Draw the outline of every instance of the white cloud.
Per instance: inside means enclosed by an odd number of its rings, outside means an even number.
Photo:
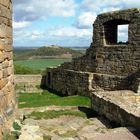
[[[80,37],[78,38],[88,36],[90,39],[91,34],[92,36],[92,31],[89,29],[80,29],[73,27],[59,27],[61,28],[57,28],[53,30],[48,31],[48,35],[52,36],[67,37]]]
[[[45,32],[41,32],[41,31],[36,30],[30,33],[32,34],[30,35],[32,40],[41,39],[45,37]]]
[[[74,25],[78,28],[91,28],[93,23],[96,18],[98,14],[110,11],[113,11],[121,9],[122,6],[120,4],[120,0],[116,0],[112,2],[111,0],[94,0],[96,1],[90,0],[83,0],[80,5],[79,7],[80,13],[79,18],[78,16],[77,20]]]
[[[13,28],[15,29],[19,29],[27,27],[31,25],[31,22],[25,21],[18,21],[20,22],[13,21]]]
[[[140,1],[138,0],[117,0],[121,2],[119,3],[124,5],[124,8],[140,8]]]
[[[97,15],[96,16],[93,12],[93,14],[90,12],[85,12],[81,14],[78,18],[75,24],[76,27],[79,28],[86,28],[84,29],[88,28],[91,28],[93,23],[94,23],[95,20]]]
[[[99,14],[105,12],[107,12],[117,10],[131,8],[139,8],[140,6],[140,1],[138,0],[132,1],[134,0],[113,0],[115,1],[109,0],[93,0],[95,1],[91,0],[83,0],[80,7],[81,11],[94,12],[92,13]]]
[[[87,46],[86,44],[90,44],[91,41],[92,31],[91,29],[80,29],[73,27],[55,27],[52,29],[47,30],[49,31],[42,31],[36,30],[32,31],[16,30],[14,33],[14,44],[22,44],[26,46],[27,44],[27,46],[32,43],[33,45],[38,43],[39,41],[39,45],[41,42],[42,46],[44,44],[55,44],[67,46],[72,46],[76,45]]]
[[[108,7],[110,8],[104,7],[106,8],[103,8],[101,12],[104,13],[111,11],[114,11],[122,9],[119,7]]]
[[[20,4],[18,1],[17,5],[15,1],[14,5],[15,19],[16,21],[25,20],[32,21],[30,20],[35,20],[43,18],[47,18],[49,16],[60,16],[65,17],[74,16],[75,14],[75,12],[76,4],[74,0],[42,0],[32,0],[28,1],[25,1],[25,3],[21,2]]]
[[[45,36],[45,31],[43,32],[38,30],[28,31],[18,30],[14,32],[14,40],[22,40],[20,41],[27,40],[32,40],[43,39]]]
[[[34,44],[35,43],[43,40],[45,43],[46,39],[49,43],[50,39],[53,45],[53,42],[59,42],[60,44],[64,44],[63,41],[64,41],[66,45],[69,41],[69,44],[79,43],[80,44],[86,40],[86,43],[91,41],[92,33],[92,25],[97,15],[101,13],[106,12],[122,9],[137,7],[139,8],[140,6],[140,0],[113,0],[115,1],[109,0],[82,0],[78,3],[77,0],[13,0],[14,2],[14,10],[15,20],[13,24],[15,30],[14,35],[14,40],[18,41],[18,43],[23,41],[23,45],[26,42],[33,41],[30,43]],[[58,22],[58,18],[56,20],[59,24],[61,24],[61,27],[55,27],[51,30],[48,26],[49,30],[48,31],[39,31],[39,26],[37,28],[35,23],[33,22],[39,19],[41,23],[43,21],[40,19],[47,19],[51,16],[58,17],[63,17],[64,18],[73,16],[76,21],[75,22],[73,27],[71,22],[67,27],[62,27],[63,26],[65,26],[65,22],[64,24],[60,21]],[[119,30],[120,35],[120,39],[123,38],[123,39],[127,38],[126,29],[126,27],[121,27]],[[29,27],[32,23],[33,29],[26,30],[25,27]],[[47,29],[44,27],[41,27],[41,30],[44,28]],[[36,30],[32,31],[30,31],[36,28]],[[23,29],[22,31],[18,29]],[[37,24],[37,25],[41,24],[37,21],[40,24]],[[79,10],[78,8],[79,5]],[[64,19],[63,22],[65,21]]]

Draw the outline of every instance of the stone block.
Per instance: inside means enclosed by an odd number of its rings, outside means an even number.
[[[2,5],[0,5],[0,14],[1,12],[0,16],[3,17],[11,19],[12,17],[11,16],[11,12],[13,11],[9,11],[11,10],[6,7]]]
[[[0,91],[3,87],[4,89],[4,87],[8,82],[9,81],[5,78],[3,79],[1,79],[0,82]]]
[[[8,71],[7,69],[3,69],[2,72],[3,74],[3,78],[7,78],[9,76]]]
[[[5,112],[7,116],[11,116],[13,113],[13,109],[14,111],[13,107],[10,106],[6,108],[8,109],[5,110]]]
[[[0,117],[0,125],[3,125],[5,120],[4,119],[4,118],[1,114]]]
[[[5,59],[2,64],[2,68],[5,69],[9,67],[9,61],[6,59]]]
[[[0,0],[0,4],[5,6],[8,7],[9,7],[10,3],[11,3],[10,0]]]
[[[7,52],[14,50],[13,49],[11,45],[9,45],[9,43],[5,45],[4,50]]]
[[[4,52],[3,55],[4,55],[4,59],[7,59],[8,61],[13,59],[13,53],[11,52]]]
[[[0,51],[0,63],[4,61],[4,56],[3,51]]]
[[[4,78],[3,77],[3,73],[0,69],[0,79]]]
[[[0,51],[3,51],[4,49],[4,45],[2,41],[0,41]]]

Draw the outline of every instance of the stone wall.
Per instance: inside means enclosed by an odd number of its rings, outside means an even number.
[[[14,85],[13,76],[13,65],[12,42],[12,5],[11,0],[0,0],[0,139],[2,139],[1,136],[1,132],[2,132],[4,128],[9,127],[11,121],[10,121],[14,116],[14,111],[16,106],[15,99]]]
[[[127,102],[120,104],[123,99],[124,102],[132,98],[124,98],[128,89],[133,91],[134,98],[139,97],[140,87],[139,76],[140,78],[140,9],[128,9],[126,10],[118,11],[106,13],[98,15],[94,23],[93,40],[89,49],[87,49],[86,54],[79,58],[73,59],[72,62],[67,62],[56,68],[49,69],[43,77],[43,82],[49,89],[54,90],[63,94],[72,95],[77,94],[89,96],[91,97],[93,104],[93,109],[104,115],[109,119],[115,120],[123,125],[128,124],[133,125],[137,127],[137,120],[139,120],[140,116],[135,115],[135,108],[132,107],[135,106],[135,102],[131,102],[132,110],[130,112],[125,110],[124,106],[127,108],[129,106],[125,106]],[[128,23],[128,41],[123,43],[117,43],[117,29],[118,25],[123,25]],[[126,92],[120,92],[125,95],[120,97],[120,101],[114,105],[107,99],[101,99],[107,96],[107,92],[105,91],[110,91],[111,94],[113,90],[114,91],[118,91],[121,90],[126,91]],[[98,95],[94,97],[95,93],[99,93],[104,92],[103,97],[98,99]],[[115,108],[114,112],[111,112],[109,108]],[[125,118],[126,116],[130,117],[126,123]],[[115,113],[120,114],[120,116],[115,117]],[[117,95],[116,101],[120,95],[115,92]],[[106,113],[107,108],[110,111]],[[123,108],[119,109],[122,104]],[[113,95],[111,98],[114,99]]]
[[[94,74],[95,80],[93,78],[93,88],[95,88],[94,84],[96,83],[101,88],[104,90],[110,90],[129,89],[133,89],[131,84],[135,81],[134,77],[139,73],[140,65],[140,37],[139,39],[140,33],[140,14],[139,9],[127,9],[129,10],[125,10],[113,12],[102,14],[98,16],[97,17],[94,23],[94,30],[93,41],[91,45],[89,49],[88,48],[85,55],[79,58],[73,59],[73,61],[71,62],[65,63],[61,65],[58,69],[62,69],[76,71],[89,72]],[[121,44],[117,43],[116,39],[117,33],[117,26],[119,25],[123,25],[125,24],[129,24],[128,37],[128,42],[126,43]],[[58,77],[63,79],[65,77],[64,76],[61,72]],[[112,35],[115,39],[113,40],[110,34],[114,34]],[[67,84],[69,80],[65,83]],[[99,89],[98,87],[97,90]]]
[[[59,69],[48,69],[48,74],[50,70],[50,74],[47,75],[46,80],[42,83],[45,83],[45,85],[51,85],[48,88],[53,90],[59,93],[59,92],[64,95],[76,95],[76,94],[88,96],[88,92],[90,87],[91,87],[91,83],[92,81],[90,80],[92,77],[94,75],[87,72],[79,72],[71,70]]]
[[[15,83],[15,87],[16,93],[39,93],[43,91],[40,87],[41,83],[42,77],[41,75],[15,75],[14,78]]]
[[[114,122],[114,121],[123,126],[133,126],[139,129],[140,129],[140,112],[139,108],[140,104],[140,96],[134,96],[133,92],[129,91],[111,91],[109,92],[105,92],[93,93],[91,94],[92,108],[100,114],[103,115],[111,121]]]

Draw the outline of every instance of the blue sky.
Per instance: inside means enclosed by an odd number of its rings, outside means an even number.
[[[140,0],[13,0],[13,16],[14,38],[14,46],[37,46],[50,45],[73,46],[89,46],[92,40],[93,29],[92,25],[98,14],[105,12],[117,10],[121,9],[134,8],[140,8]],[[120,38],[127,39],[126,32],[127,27],[120,27],[119,33],[120,31]]]

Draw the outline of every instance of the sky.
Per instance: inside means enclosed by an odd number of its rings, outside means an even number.
[[[132,8],[140,8],[140,0],[13,0],[13,32],[14,38],[13,42],[14,46],[32,46],[32,47],[48,45],[73,46],[89,46],[92,41],[93,31],[94,30],[92,25],[95,20],[97,15],[101,13],[123,9]],[[119,37],[123,40],[127,40],[127,26],[123,26],[119,28]]]

